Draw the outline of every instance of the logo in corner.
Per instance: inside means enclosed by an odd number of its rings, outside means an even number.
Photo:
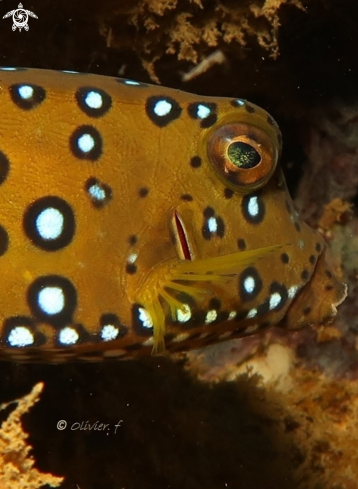
[[[30,16],[37,19],[38,17],[32,12],[23,8],[23,6],[20,2],[17,9],[13,10],[6,13],[3,17],[3,19],[12,16],[13,20],[12,30],[15,31],[17,27],[21,33],[21,28],[23,28],[27,31],[29,30],[28,21],[29,16]]]

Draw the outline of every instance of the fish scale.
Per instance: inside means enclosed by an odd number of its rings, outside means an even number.
[[[303,222],[294,209],[278,162],[281,151],[281,134],[273,118],[259,107],[242,99],[206,97],[123,79],[80,73],[20,68],[1,68],[0,73],[0,263],[4,289],[0,293],[0,359],[59,363],[75,359],[90,361],[131,358],[152,353],[184,351],[212,343],[255,333],[276,324],[290,329],[331,320],[346,294],[346,287],[336,278],[326,262],[327,248],[323,238]]]

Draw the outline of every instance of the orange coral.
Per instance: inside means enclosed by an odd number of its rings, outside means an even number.
[[[49,474],[44,474],[38,471],[34,466],[34,459],[28,454],[32,447],[25,443],[29,435],[22,430],[21,421],[21,417],[39,400],[39,396],[43,388],[43,383],[37,383],[30,393],[22,398],[0,406],[0,409],[4,409],[13,403],[17,403],[17,407],[1,425],[0,434],[0,485],[1,489],[37,489],[46,484],[57,488],[61,483],[63,479]]]

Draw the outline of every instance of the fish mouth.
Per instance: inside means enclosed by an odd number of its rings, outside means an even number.
[[[172,228],[174,233],[176,245],[179,257],[184,260],[193,260],[193,253],[183,221],[176,210],[175,210],[173,214],[172,223]]]

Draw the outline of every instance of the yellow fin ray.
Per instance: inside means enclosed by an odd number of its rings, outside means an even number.
[[[221,256],[189,261],[176,259],[161,263],[152,270],[142,286],[137,298],[140,303],[144,306],[152,318],[153,326],[153,354],[165,352],[164,336],[166,328],[164,302],[169,308],[172,320],[175,321],[177,310],[185,311],[184,303],[172,295],[168,290],[186,293],[195,299],[200,299],[203,294],[209,293],[210,289],[206,288],[204,282],[225,282],[232,276],[239,274],[244,267],[254,264],[269,253],[282,249],[282,244],[252,250],[239,252]],[[201,283],[199,287],[177,283],[178,280],[197,282]]]
[[[246,251],[242,251],[217,257],[193,260],[194,261],[184,260],[180,261],[177,266],[175,272],[173,269],[173,280],[179,279],[177,275],[180,274],[180,279],[183,279],[181,274],[187,274],[194,273],[199,274],[205,277],[205,274],[213,274],[207,276],[207,281],[212,281],[215,276],[239,273],[238,267],[248,266],[254,264],[259,259],[265,256],[269,253],[276,251],[282,247],[282,245],[275,245],[267,247],[259,248],[254,250]],[[214,272],[219,272],[216,274],[212,273]]]

